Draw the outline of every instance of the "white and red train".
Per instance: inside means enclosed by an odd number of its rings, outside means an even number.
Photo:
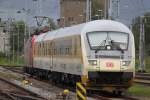
[[[135,71],[135,53],[134,38],[132,32],[126,26],[121,23],[115,21],[109,20],[97,20],[70,27],[62,28],[39,35],[35,36],[28,40],[25,46],[25,54],[26,64],[25,71],[30,74],[49,79],[57,83],[62,82],[72,84],[74,84],[79,81],[86,85],[86,88],[92,90],[110,90],[115,92],[120,93],[125,90],[132,85]]]

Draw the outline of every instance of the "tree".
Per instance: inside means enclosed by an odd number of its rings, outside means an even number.
[[[11,23],[10,39],[10,50],[14,52],[18,52],[20,55],[21,51],[22,53],[24,49],[24,38],[26,37],[25,33],[25,28],[26,30],[27,33],[27,29],[28,29],[26,25],[26,29],[25,27],[25,22],[23,21],[16,21]]]
[[[145,16],[145,37],[146,49],[150,56],[150,13],[146,13]]]
[[[35,17],[37,22],[37,26],[38,26],[34,31],[32,35],[39,35],[41,33],[49,31],[54,30],[58,28],[56,24],[54,23],[53,19],[52,19],[48,17],[42,16],[39,16]],[[42,18],[41,20],[38,20],[39,17],[39,19]]]
[[[58,28],[57,27],[53,20],[54,19],[48,18],[48,22],[47,23],[50,28],[50,29],[54,30]]]
[[[150,13],[145,13],[143,19],[144,24],[145,36],[145,47],[147,54],[148,52],[150,56]],[[135,45],[137,52],[139,49],[139,44],[140,30],[140,17],[138,17],[134,19],[132,23],[132,29],[135,39]]]

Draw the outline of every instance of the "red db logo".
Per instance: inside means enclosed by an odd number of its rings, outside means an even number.
[[[114,64],[111,62],[106,62],[106,67],[114,67]]]

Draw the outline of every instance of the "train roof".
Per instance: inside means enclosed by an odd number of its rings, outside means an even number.
[[[122,23],[110,20],[96,20],[94,21],[93,21],[77,25],[75,25],[71,27],[67,27],[58,29],[59,30],[50,31],[46,33],[40,35],[35,38],[35,42],[45,41],[54,39],[55,38],[65,37],[67,36],[80,35],[88,32],[97,31],[116,31],[123,32],[131,34],[133,33],[123,24]]]

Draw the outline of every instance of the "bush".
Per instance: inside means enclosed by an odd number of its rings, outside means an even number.
[[[5,57],[5,54],[1,52],[0,53],[0,57]]]

